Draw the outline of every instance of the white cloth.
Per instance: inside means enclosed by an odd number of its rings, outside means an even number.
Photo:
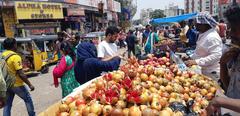
[[[208,75],[212,73],[213,72],[219,73],[220,71],[220,66],[219,62],[222,55],[222,41],[219,35],[215,29],[211,29],[207,31],[201,34],[200,34],[198,39],[196,48],[194,53],[192,57],[192,60],[193,58],[200,67],[201,65],[202,72],[203,74]]]
[[[106,58],[114,56],[117,52],[117,45],[114,43],[109,43],[104,40],[104,41],[101,42],[98,46],[98,57],[101,58]]]
[[[186,35],[189,29],[189,26],[187,24],[183,29],[184,34]]]

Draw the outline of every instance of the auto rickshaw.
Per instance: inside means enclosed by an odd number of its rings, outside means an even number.
[[[53,56],[54,54],[54,42],[57,38],[57,35],[36,35],[32,36],[29,36],[34,42],[40,50],[42,55],[42,59],[47,60],[48,62],[48,64],[56,64],[58,61],[59,60],[58,55]]]
[[[44,58],[41,52],[37,46],[36,45],[34,41],[30,38],[15,38],[17,42],[17,53],[22,57],[23,63],[23,69],[24,73],[28,76],[34,76],[39,74],[39,72],[43,73],[47,73],[49,69],[47,60]],[[2,43],[3,42],[5,38],[0,38],[0,43]]]

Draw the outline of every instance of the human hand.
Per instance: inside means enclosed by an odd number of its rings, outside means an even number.
[[[220,111],[221,113],[220,108],[219,106],[218,108],[218,99],[222,99],[219,97],[214,98],[212,101],[211,101],[206,109],[208,116],[219,114],[221,114]]]
[[[29,86],[29,87],[31,91],[34,91],[35,89],[36,88],[32,85]]]
[[[233,48],[230,49],[230,50],[223,54],[220,60],[220,64],[225,64],[231,60],[232,58],[237,57],[237,56],[239,53],[239,49]]]
[[[3,98],[0,98],[0,109],[4,107],[5,103]]]
[[[192,65],[197,65],[196,61],[194,60],[188,60],[184,62],[186,63],[185,64],[189,67],[194,66]]]
[[[55,88],[58,88],[59,86],[59,84],[54,84]]]

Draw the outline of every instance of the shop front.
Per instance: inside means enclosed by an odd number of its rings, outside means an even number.
[[[69,31],[75,33],[78,32],[83,31],[83,27],[85,20],[85,12],[83,8],[79,6],[76,5],[72,5],[68,7],[64,13],[64,22],[62,24],[62,29],[65,30],[71,30]]]

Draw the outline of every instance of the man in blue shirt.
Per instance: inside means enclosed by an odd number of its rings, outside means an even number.
[[[143,33],[143,43],[142,41],[143,45],[146,43],[147,39],[148,38],[151,31],[151,26],[150,25],[146,25],[145,31]]]
[[[198,38],[198,32],[195,27],[193,23],[193,20],[189,20],[189,29],[186,35],[189,40],[188,42],[188,46],[192,48],[195,48],[196,47],[196,43]]]

